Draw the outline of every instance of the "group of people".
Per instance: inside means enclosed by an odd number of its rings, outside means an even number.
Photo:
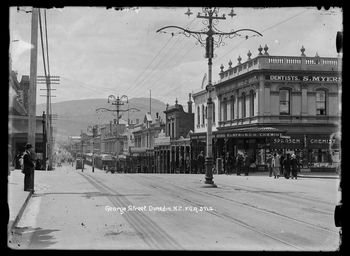
[[[224,166],[225,174],[232,174],[233,170],[235,169],[238,176],[239,176],[243,173],[247,176],[249,175],[249,171],[252,166],[254,162],[251,157],[249,157],[247,153],[238,153],[236,157],[231,156],[227,151],[227,154],[225,159]],[[202,150],[199,155],[197,157],[197,173],[199,173],[203,174],[204,172],[204,168],[205,158]],[[214,163],[214,167],[215,169],[215,165]]]
[[[286,154],[286,156],[282,154],[275,153],[273,154],[269,154],[267,157],[267,167],[269,171],[269,175],[271,178],[273,173],[275,179],[283,176],[287,179],[291,178],[292,179],[297,179],[297,174],[300,168],[300,164],[298,159],[295,154]]]
[[[297,179],[297,174],[300,168],[300,164],[298,159],[295,154],[286,154],[275,153],[271,154],[268,154],[266,158],[266,163],[269,174],[270,177],[274,176],[275,179],[281,177]],[[231,174],[235,170],[237,175],[240,176],[243,172],[247,177],[251,169],[256,167],[255,160],[245,152],[241,153],[242,152],[238,153],[236,157],[233,156],[227,152],[226,157],[224,162],[224,166],[225,174]],[[205,158],[202,150],[197,157],[197,161],[198,169],[197,173],[204,173],[204,166]]]

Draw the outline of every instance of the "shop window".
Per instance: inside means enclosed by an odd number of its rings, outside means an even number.
[[[290,113],[290,91],[287,89],[281,89],[280,92],[280,115],[289,115]]]
[[[316,90],[316,114],[319,115],[326,115],[326,91],[322,90],[318,90],[317,92]]]
[[[242,95],[242,118],[245,118],[246,116],[246,95],[244,92]]]

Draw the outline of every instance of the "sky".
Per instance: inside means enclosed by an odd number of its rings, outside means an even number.
[[[201,8],[189,8],[194,14],[189,17],[184,14],[188,8],[180,7],[149,7],[127,8],[122,10],[108,9],[101,7],[67,7],[46,9],[50,75],[60,77],[60,84],[51,86],[57,90],[52,91],[52,103],[71,100],[94,98],[106,98],[110,95],[127,95],[129,99],[136,97],[147,97],[151,96],[171,105],[175,103],[175,99],[185,107],[189,93],[200,90],[204,74],[208,72],[208,65],[205,56],[205,48],[200,45],[194,37],[187,37],[175,29],[167,29],[165,33],[155,33],[159,29],[166,26],[180,26],[196,32],[207,28],[197,16]],[[257,57],[259,45],[268,47],[268,53],[272,56],[301,56],[300,48],[304,46],[306,56],[315,56],[316,51],[320,57],[337,57],[335,39],[337,31],[343,30],[343,14],[341,8],[332,8],[328,10],[319,10],[315,7],[261,8],[233,8],[236,15],[232,18],[227,15],[231,10],[230,8],[219,8],[219,16],[226,14],[226,20],[219,20],[217,27],[220,31],[227,32],[240,29],[254,29],[264,36],[255,36],[252,32],[242,33],[242,37],[223,38],[224,45],[214,49],[215,57],[213,61],[213,82],[218,82],[221,63],[227,69],[229,60],[236,66],[238,56],[241,56],[243,62],[247,60],[247,51],[252,52],[251,58]],[[27,13],[22,10],[31,10],[31,7],[21,7],[19,12],[15,6],[10,8],[9,30],[10,34],[10,54],[12,61],[12,69],[18,72],[18,80],[23,75],[29,75],[31,40],[31,13]],[[38,75],[44,75],[40,35],[40,28],[38,35]],[[47,97],[42,97],[44,85],[37,85],[37,104],[45,103]],[[44,26],[44,9],[41,9],[42,21]]]

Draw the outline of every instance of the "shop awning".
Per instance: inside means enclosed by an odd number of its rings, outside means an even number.
[[[213,137],[220,138],[225,138],[223,137],[231,138],[236,137],[241,138],[245,138],[266,137],[278,137],[285,133],[286,132],[273,127],[246,127],[248,128],[228,129],[223,129],[213,133]]]
[[[130,147],[130,153],[146,153],[147,148],[143,147]]]
[[[101,154],[100,156],[102,160],[109,161],[109,160],[113,160],[113,156],[108,154]]]

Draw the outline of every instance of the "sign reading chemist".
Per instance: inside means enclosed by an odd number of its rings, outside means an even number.
[[[266,75],[265,78],[266,80],[275,81],[295,81],[314,82],[341,82],[341,77],[331,76],[300,76],[282,75]]]

